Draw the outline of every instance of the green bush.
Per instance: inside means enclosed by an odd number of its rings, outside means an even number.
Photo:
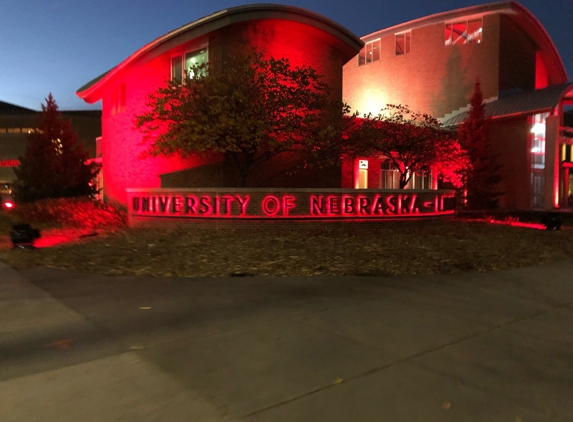
[[[60,198],[56,199],[47,199],[41,200],[31,203],[25,203],[17,205],[13,212],[15,217],[20,220],[32,223],[50,223],[59,225],[63,227],[85,228],[89,229],[104,228],[115,228],[125,226],[127,219],[126,211],[117,206],[84,198]]]

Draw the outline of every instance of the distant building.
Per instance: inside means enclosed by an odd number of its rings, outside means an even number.
[[[0,101],[0,184],[12,184],[16,178],[13,168],[19,166],[19,157],[24,155],[26,148],[26,135],[34,130],[39,112],[12,104]],[[71,121],[74,129],[78,134],[78,138],[83,142],[92,156],[95,154],[96,139],[101,133],[101,110],[73,110],[71,111],[61,111],[63,118]]]

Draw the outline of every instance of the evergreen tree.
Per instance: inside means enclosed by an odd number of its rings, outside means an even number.
[[[15,198],[22,202],[33,202],[40,199],[70,197],[89,197],[97,193],[93,181],[98,171],[95,164],[86,164],[88,153],[83,144],[78,139],[77,134],[73,129],[70,121],[64,120],[51,93],[46,100],[46,105],[42,104],[42,111],[38,117],[35,130],[27,136],[27,145],[25,155],[20,158],[20,165],[15,170],[17,178],[15,189]]]
[[[476,80],[471,101],[471,106],[468,116],[458,129],[458,139],[462,146],[468,153],[470,165],[466,175],[466,207],[473,210],[482,209],[492,210],[498,207],[499,198],[503,193],[496,188],[501,179],[498,172],[501,167],[495,163],[495,156],[492,152],[487,135],[487,121],[483,97],[479,80]]]

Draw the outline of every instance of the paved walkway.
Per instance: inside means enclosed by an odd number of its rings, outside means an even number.
[[[180,278],[110,277],[44,269],[16,272],[0,262],[0,422],[170,421],[376,422],[489,421],[572,421],[573,410],[573,260],[553,265],[497,273],[385,278],[347,277],[190,279]]]

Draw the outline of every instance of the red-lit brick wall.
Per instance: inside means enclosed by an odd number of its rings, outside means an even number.
[[[523,210],[531,208],[531,188],[530,169],[531,158],[529,142],[530,126],[526,116],[516,118],[491,121],[489,128],[489,139],[493,154],[496,163],[501,165],[499,172],[502,179],[496,189],[505,193],[501,196],[499,205],[502,209],[513,210]]]
[[[102,137],[103,175],[105,182],[105,196],[108,200],[125,202],[125,188],[130,187],[160,187],[159,174],[178,170],[199,164],[203,161],[200,157],[193,159],[181,160],[173,158],[149,157],[143,157],[148,148],[143,142],[142,135],[135,127],[134,123],[136,115],[143,113],[146,109],[146,98],[148,94],[159,87],[168,78],[170,69],[170,59],[168,55],[164,55],[143,66],[130,69],[122,74],[110,84],[110,89],[124,83],[126,87],[126,106],[125,111],[111,115],[111,89],[103,96]]]
[[[408,105],[414,110],[425,112],[439,118],[468,104],[472,93],[475,80],[479,77],[484,98],[497,96],[499,73],[500,18],[496,15],[488,15],[483,18],[483,39],[481,43],[447,46],[444,42],[444,22],[411,29],[411,52],[401,55],[395,55],[395,34],[386,32],[381,37],[381,59],[358,67],[357,57],[350,60],[343,68],[343,100],[351,105],[354,111],[378,113],[386,104],[399,104]],[[366,42],[377,38],[377,36],[362,39]]]
[[[325,81],[331,86],[333,98],[341,100],[343,57],[338,48],[341,41],[329,34],[311,26],[290,21],[274,20],[260,20],[227,26],[200,39],[185,42],[153,58],[134,62],[107,84],[103,97],[102,137],[103,171],[105,182],[105,198],[125,204],[126,198],[125,188],[150,187],[160,187],[163,174],[164,184],[181,183],[185,186],[197,185],[197,180],[182,180],[183,176],[193,177],[193,172],[186,171],[207,164],[221,162],[221,157],[199,157],[188,159],[142,157],[148,146],[142,143],[142,135],[134,126],[134,117],[146,110],[147,96],[163,84],[170,76],[170,65],[171,57],[202,46],[208,41],[210,60],[220,60],[230,40],[245,38],[253,45],[264,50],[267,56],[289,58],[293,66],[311,66],[320,74],[324,75]],[[221,180],[227,180],[220,171],[221,167],[212,166],[203,168],[200,181],[211,180],[214,186],[221,186]],[[121,91],[121,84],[125,84],[126,102],[124,111],[112,113],[112,93]],[[340,172],[335,170],[325,174],[319,185],[327,187],[340,186]],[[258,184],[264,184],[266,176],[263,169]],[[302,178],[296,183],[294,177],[288,186],[303,184]],[[257,181],[250,181],[255,186]],[[206,169],[213,170],[207,174]],[[183,173],[171,177],[178,172]]]
[[[499,61],[500,65],[499,86],[499,91],[505,91],[518,89],[525,90],[530,90],[535,89],[536,53],[537,48],[533,40],[513,20],[506,16],[500,16],[500,27],[501,32]]]

